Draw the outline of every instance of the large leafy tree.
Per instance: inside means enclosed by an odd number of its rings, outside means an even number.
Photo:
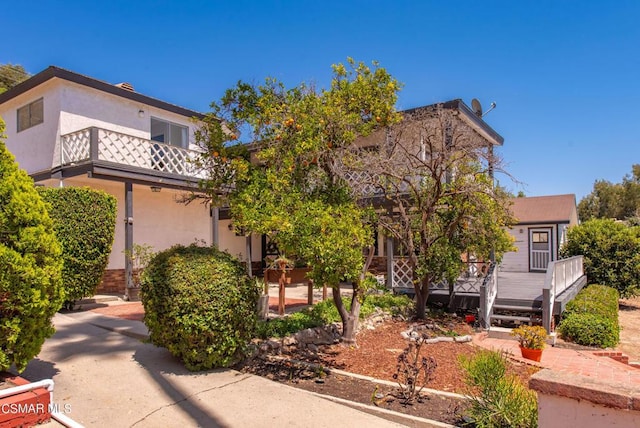
[[[578,211],[580,219],[584,221],[596,218],[606,218],[622,220],[630,220],[640,218],[640,164],[633,164],[631,173],[624,176],[621,183],[614,183],[604,180],[598,180],[594,183],[592,192],[584,197],[580,202],[578,206]]]
[[[445,280],[449,281],[451,297],[453,284],[465,268],[462,253],[471,253],[476,259],[488,261],[493,255],[498,261],[503,253],[512,249],[512,241],[505,227],[513,222],[509,207],[509,195],[494,185],[491,172],[500,169],[500,162],[486,141],[457,116],[455,111],[440,105],[407,112],[402,123],[393,127],[373,145],[357,147],[339,157],[343,160],[343,175],[351,181],[353,191],[365,200],[382,200],[388,209],[379,218],[379,225],[403,247],[413,274],[413,281],[416,294],[416,314],[423,319],[430,285]]]
[[[209,179],[203,182],[202,186],[214,203],[229,202],[235,226],[244,231],[267,235],[286,255],[303,258],[312,268],[310,275],[318,284],[325,284],[333,289],[333,298],[343,321],[343,340],[354,342],[367,264],[362,253],[372,254],[372,235],[369,211],[357,205],[346,181],[336,173],[337,158],[343,149],[355,145],[356,140],[399,120],[394,110],[399,83],[375,63],[372,67],[349,59],[347,64],[333,65],[333,77],[330,89],[322,90],[303,84],[289,89],[274,79],[267,79],[263,85],[256,86],[241,82],[227,91],[220,103],[212,105],[214,111],[196,137],[205,150],[199,162],[209,173]],[[347,312],[338,287],[341,281],[353,281],[352,305]],[[251,158],[240,145],[234,144],[239,137],[253,143],[256,150]]]
[[[8,63],[0,65],[0,93],[4,92],[16,85],[29,78],[30,74],[20,65],[17,65]]]
[[[617,289],[622,297],[626,297],[640,294],[640,226],[631,227],[611,219],[591,219],[569,229],[566,243],[561,250],[561,257],[569,257],[577,255],[583,255],[585,273],[590,283],[605,285]]]

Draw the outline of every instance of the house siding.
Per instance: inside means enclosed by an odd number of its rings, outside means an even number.
[[[523,226],[518,226],[509,229],[509,234],[515,238],[514,246],[518,249],[516,251],[504,253],[500,269],[506,272],[528,272],[529,268],[528,233],[527,227]]]
[[[56,152],[56,135],[59,135],[60,94],[57,90],[55,82],[50,81],[40,86],[32,89],[0,105],[0,115],[6,124],[5,133],[6,137],[5,142],[7,148],[16,158],[20,167],[30,173],[46,170],[50,169]],[[42,123],[17,133],[17,109],[34,101],[43,98],[43,107],[44,119]]]

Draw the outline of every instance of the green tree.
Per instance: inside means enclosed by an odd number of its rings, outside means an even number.
[[[584,255],[584,267],[589,283],[606,285],[616,289],[622,297],[626,297],[638,294],[640,290],[640,226],[630,227],[623,223],[608,219],[592,219],[570,229],[567,234],[567,241],[561,250],[561,257],[567,257],[578,255]]]
[[[640,164],[633,164],[631,173],[624,176],[621,183],[614,183],[604,180],[597,180],[594,184],[592,192],[584,197],[578,205],[578,213],[581,220],[584,221],[596,218],[606,218],[622,220],[628,220],[640,217]]]
[[[20,372],[32,358],[38,354],[45,339],[53,334],[54,330],[51,320],[56,311],[60,309],[63,301],[63,293],[61,285],[61,251],[53,230],[53,224],[47,212],[46,206],[36,191],[32,180],[24,171],[19,169],[14,158],[7,150],[4,142],[0,139],[0,371],[7,370],[13,363]],[[0,138],[4,138],[4,124],[0,119]]]
[[[439,105],[433,107],[418,109],[406,114],[403,121],[389,130],[379,148],[364,147],[350,157],[343,157],[346,161],[343,175],[352,177],[353,188],[361,191],[361,197],[376,195],[387,202],[387,212],[379,218],[380,226],[400,243],[404,249],[413,273],[413,281],[416,294],[416,312],[418,317],[423,318],[431,284],[447,280],[451,288],[466,266],[461,255],[468,252],[480,260],[488,261],[492,252],[498,261],[505,252],[512,249],[512,240],[505,228],[513,222],[509,206],[509,196],[501,187],[494,187],[489,169],[500,170],[500,161],[487,146],[488,142],[483,139],[451,110]]]
[[[29,78],[30,74],[20,65],[16,65],[8,63],[0,65],[0,93],[4,92],[16,85]]]
[[[64,261],[63,274],[63,281],[66,299],[70,308],[74,301],[93,295],[99,285],[108,263],[114,238],[117,207],[117,202],[116,198],[104,192],[86,187],[45,188],[41,187],[39,191],[44,200],[49,204],[49,212],[54,222],[55,233],[62,247],[62,257]]]
[[[209,173],[210,179],[201,184],[215,203],[229,202],[235,226],[245,231],[267,235],[287,256],[303,258],[311,267],[311,276],[318,285],[325,284],[333,289],[333,298],[343,321],[343,339],[348,342],[354,341],[363,287],[363,281],[367,266],[362,256],[364,251],[372,254],[372,235],[368,211],[358,207],[346,182],[336,172],[336,158],[343,149],[354,146],[358,137],[366,136],[398,119],[394,109],[399,83],[375,63],[372,68],[349,59],[346,65],[340,64],[333,66],[334,75],[329,89],[319,90],[304,84],[288,89],[274,79],[267,79],[264,85],[255,86],[240,82],[226,93],[219,104],[213,104],[214,112],[197,136],[205,151],[200,163]],[[351,308],[347,312],[338,287],[341,281],[352,281],[354,285]],[[235,142],[242,131],[247,142],[255,142],[256,148],[254,165]]]

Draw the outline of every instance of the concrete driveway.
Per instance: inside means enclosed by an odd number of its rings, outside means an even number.
[[[142,323],[108,317],[90,312],[57,314],[54,320],[57,330],[56,334],[46,341],[40,354],[28,366],[22,376],[33,381],[48,378],[55,380],[54,401],[63,409],[68,409],[67,416],[88,427],[242,427],[281,426],[304,427],[356,426],[379,427],[400,426],[384,419],[326,400],[307,392],[261,378],[231,370],[217,370],[198,373],[189,372],[165,350],[137,339],[146,329]]]

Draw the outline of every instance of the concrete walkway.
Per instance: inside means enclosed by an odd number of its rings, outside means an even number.
[[[189,372],[165,350],[137,339],[146,336],[146,328],[141,322],[111,317],[90,311],[56,314],[54,321],[57,329],[56,335],[46,341],[39,355],[28,366],[22,376],[33,381],[48,378],[55,380],[54,400],[62,409],[67,404],[67,416],[88,427],[257,427],[276,426],[309,427],[355,426],[380,427],[401,426],[380,418],[321,398],[308,392],[254,376],[231,370],[218,370],[196,373]]]

